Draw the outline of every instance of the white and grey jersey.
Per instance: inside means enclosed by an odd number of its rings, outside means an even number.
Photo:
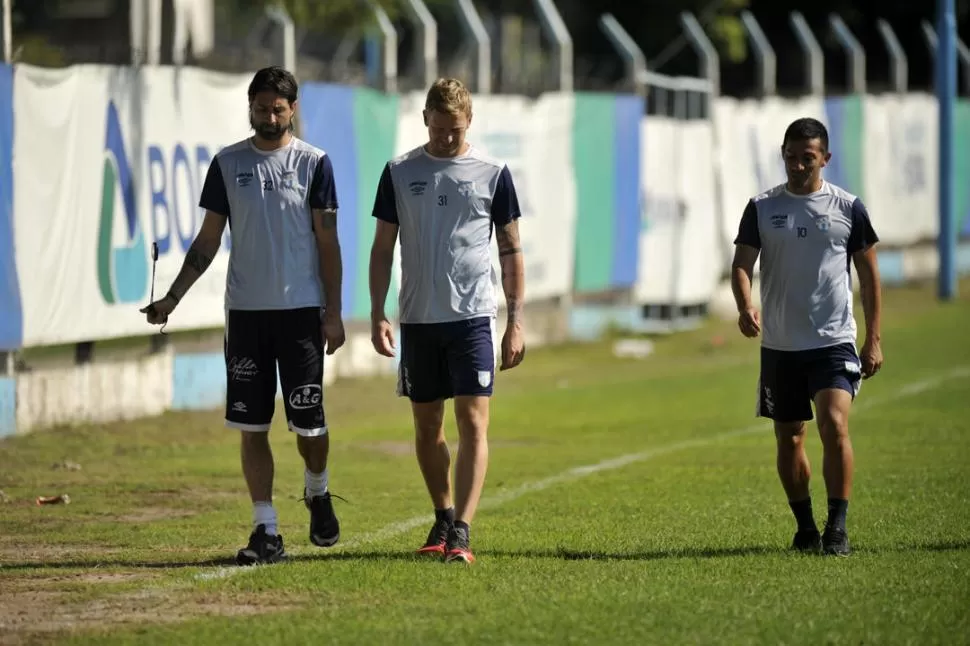
[[[879,242],[865,206],[859,198],[828,182],[824,182],[820,191],[807,195],[795,195],[781,185],[751,199],[743,214],[735,243],[761,249],[760,289],[762,304],[762,346],[773,350],[798,351],[856,342],[857,328],[854,316],[850,267],[851,255]]]
[[[402,272],[399,299],[401,323],[438,323],[497,315],[496,287],[498,280],[491,261],[490,244],[494,226],[502,226],[521,216],[512,176],[506,165],[488,157],[473,147],[464,155],[448,159],[432,157],[421,146],[388,162],[381,177],[373,211],[374,217],[399,226]]]
[[[276,151],[260,151],[248,139],[222,149],[212,161],[202,190],[199,207],[227,216],[231,232],[231,245],[226,290],[226,308],[236,310],[272,310],[316,307],[324,305],[316,243],[312,227],[311,209],[336,209],[338,205],[332,165],[325,152],[294,137],[288,145]]]

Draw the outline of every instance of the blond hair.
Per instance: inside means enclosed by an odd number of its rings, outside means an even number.
[[[462,114],[470,118],[472,113],[472,99],[469,91],[460,80],[452,78],[440,78],[432,84],[427,94],[425,108],[429,111],[435,111],[455,116]]]

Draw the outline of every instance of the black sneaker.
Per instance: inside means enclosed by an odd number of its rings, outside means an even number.
[[[463,562],[469,564],[473,563],[475,559],[469,547],[469,539],[467,531],[463,528],[453,526],[449,529],[445,549],[445,562]]]
[[[851,553],[849,542],[846,531],[840,528],[832,528],[826,527],[822,537],[822,549],[824,554],[840,556],[847,556]]]
[[[792,549],[796,551],[807,552],[820,552],[822,548],[822,538],[817,528],[803,529],[797,531],[794,536],[792,544]]]
[[[265,525],[261,524],[250,534],[248,545],[237,553],[236,563],[241,566],[276,563],[287,558],[284,548],[283,539],[281,535],[272,536],[267,534]]]
[[[446,520],[436,520],[430,531],[427,539],[424,545],[417,550],[417,554],[423,554],[444,555],[446,552],[446,547],[449,531],[454,526]]]
[[[310,512],[310,528],[309,535],[311,543],[320,547],[330,547],[338,542],[340,534],[339,523],[334,511],[331,493],[327,492],[322,495],[308,499],[304,490],[304,504]]]

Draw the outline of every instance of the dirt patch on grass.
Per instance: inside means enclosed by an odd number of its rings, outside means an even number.
[[[107,548],[96,545],[53,545],[35,544],[31,545],[19,544],[0,544],[0,565],[15,563],[59,563],[65,561],[85,560],[93,558],[100,559],[121,553],[126,550],[118,548]]]
[[[148,583],[153,577],[137,573],[81,573],[74,575],[4,580],[0,597],[0,645],[55,642],[59,634],[83,631],[100,631],[128,626],[177,623],[204,616],[243,616],[300,609],[298,604],[270,594],[237,598],[230,595],[188,595],[182,586],[150,587],[131,592],[116,591],[95,599],[78,599],[81,593],[64,591],[65,584],[87,583],[102,590],[108,585],[143,579]]]
[[[148,579],[152,576],[139,573],[104,572],[82,572],[78,573],[0,578],[3,583],[3,591],[0,595],[0,601],[7,595],[23,592],[29,593],[53,590],[62,594],[64,586],[79,585],[116,584]]]
[[[198,514],[200,512],[195,511],[165,507],[142,507],[127,514],[121,515],[115,517],[118,521],[126,523],[145,523],[173,519],[190,517]]]

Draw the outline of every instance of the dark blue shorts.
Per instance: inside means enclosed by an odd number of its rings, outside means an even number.
[[[762,347],[757,415],[781,422],[809,421],[813,419],[812,403],[817,392],[824,389],[843,389],[855,398],[861,385],[861,363],[853,343],[846,343],[828,347],[802,351],[779,351]]]
[[[493,391],[495,360],[491,317],[482,317],[462,321],[428,324],[401,324],[401,351],[398,386],[398,394],[418,403],[426,403],[458,396],[490,396]]]

